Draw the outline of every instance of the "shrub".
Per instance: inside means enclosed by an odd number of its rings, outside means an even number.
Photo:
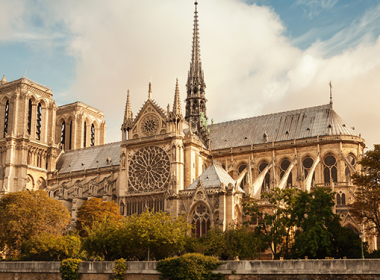
[[[113,279],[119,280],[123,280],[126,273],[127,268],[126,261],[125,259],[121,258],[122,259],[115,260],[115,267],[113,270],[113,275],[114,273]]]
[[[62,236],[53,234],[48,234],[46,233],[39,236],[34,237],[27,241],[23,242],[21,248],[22,260],[37,261],[58,261],[69,258],[81,258],[81,237],[73,235]]]
[[[161,274],[160,278],[170,280],[203,280],[220,279],[224,277],[219,274],[213,274],[211,270],[214,270],[221,264],[216,257],[205,256],[201,254],[197,253],[189,253],[183,255],[179,257],[169,258],[159,261],[156,270],[160,272]]]
[[[80,279],[78,271],[79,269],[79,263],[82,261],[79,259],[73,259],[69,258],[62,261],[61,264],[60,271],[62,280],[78,280]]]

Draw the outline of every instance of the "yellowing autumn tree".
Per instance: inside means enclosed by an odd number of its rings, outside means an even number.
[[[10,193],[3,196],[0,200],[0,250],[12,255],[18,256],[21,244],[25,241],[44,233],[63,235],[61,234],[70,221],[70,215],[66,207],[60,202],[48,197],[47,193],[43,190],[31,191],[26,190],[18,192]]]
[[[87,230],[91,228],[94,222],[102,221],[104,217],[115,220],[123,219],[119,212],[118,205],[113,202],[105,202],[100,198],[92,198],[84,203],[78,210],[76,225],[76,227],[82,237],[87,237]]]

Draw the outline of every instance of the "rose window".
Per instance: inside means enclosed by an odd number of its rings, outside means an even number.
[[[170,161],[168,156],[166,152],[161,148],[153,146],[154,147],[146,147],[141,149],[133,156],[129,166],[129,187],[130,191],[137,191],[142,190],[149,191],[159,189],[165,189],[169,186],[170,172]]]
[[[159,127],[159,118],[154,115],[149,115],[142,120],[141,125],[141,130],[143,133],[144,134],[148,136],[152,135],[156,133]]]

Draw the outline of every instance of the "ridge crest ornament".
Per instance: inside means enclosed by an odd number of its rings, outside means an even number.
[[[147,135],[148,136],[154,135],[158,130],[159,126],[159,118],[156,116],[151,114],[151,115],[146,116],[141,122],[140,128],[143,134]]]
[[[129,191],[132,192],[146,191],[161,190],[167,189],[169,185],[170,177],[170,162],[168,154],[161,148],[156,146],[152,146],[150,147],[146,147],[141,149],[136,152],[131,160],[129,167]]]

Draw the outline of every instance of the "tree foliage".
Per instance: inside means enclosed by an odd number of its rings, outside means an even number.
[[[262,197],[265,203],[258,205],[256,201],[252,199],[245,203],[245,213],[251,217],[249,223],[254,226],[254,233],[263,245],[261,249],[271,249],[275,259],[280,257],[291,258],[299,258],[307,256],[310,258],[325,258],[326,256],[338,258],[346,257],[349,258],[356,258],[360,257],[361,249],[361,242],[359,236],[351,230],[341,226],[339,215],[334,214],[333,210],[335,193],[328,188],[317,187],[310,193],[298,190],[281,190],[277,189],[270,193],[263,194]]]
[[[281,190],[278,187],[271,192],[262,194],[262,199],[266,202],[260,206],[255,200],[251,198],[243,205],[246,215],[250,216],[250,221],[247,223],[255,225],[254,232],[259,241],[260,249],[263,250],[270,248],[275,259],[288,256],[291,245],[291,236],[290,232],[292,228],[291,219],[291,212],[293,205],[294,207],[296,190],[294,189],[289,189]]]
[[[44,233],[55,234],[61,235],[64,228],[69,224],[70,218],[70,214],[64,205],[60,202],[48,197],[47,193],[44,190],[30,191],[25,190],[4,195],[0,200],[0,251],[7,251],[13,255],[17,255],[23,242]]]
[[[81,238],[76,235],[64,235],[66,236],[45,233],[38,236],[35,236],[28,240],[23,243],[21,247],[21,259],[29,261],[60,261],[64,259],[71,258],[81,258],[83,254],[82,255],[81,248]]]
[[[250,260],[254,259],[258,256],[259,240],[255,235],[251,228],[244,226],[237,227],[231,227],[225,231],[218,228],[213,228],[207,232],[207,237],[203,236],[199,238],[188,236],[186,242],[185,251],[191,253],[199,253],[210,256],[216,256],[223,260],[232,260],[237,258]]]
[[[333,212],[335,194],[328,188],[317,187],[310,193],[301,191],[297,195],[291,210],[291,222],[297,229],[295,233],[295,240],[293,252],[299,257],[307,256],[317,258],[323,258],[326,256],[331,256],[334,250],[333,241],[338,236],[334,236],[334,229],[340,229],[340,217]]]
[[[362,172],[358,172],[352,175],[353,183],[358,187],[355,193],[355,201],[352,205],[351,213],[365,228],[367,232],[380,233],[380,145],[374,145],[374,149],[366,152],[361,161],[357,162],[362,166]]]
[[[219,267],[220,263],[217,257],[205,256],[201,254],[197,253],[189,253],[183,255],[179,257],[170,258],[162,260],[159,262],[156,269],[161,273],[160,279],[173,280],[204,280],[221,279],[223,276],[219,274],[214,274],[211,272]]]
[[[84,203],[78,210],[76,225],[76,229],[78,230],[80,235],[83,237],[87,237],[87,230],[91,228],[94,223],[102,220],[104,216],[108,217],[115,220],[122,219],[122,217],[119,212],[118,205],[113,202],[105,202],[100,198],[92,198]]]
[[[174,218],[170,215],[162,212],[158,213],[154,213],[147,211],[139,215],[128,216],[123,220],[113,220],[106,217],[100,222],[95,222],[91,230],[89,230],[88,235],[84,242],[84,248],[90,255],[97,256],[104,256],[105,260],[112,260],[120,258],[124,258],[128,260],[142,260],[155,259],[157,260],[174,255],[178,251],[183,250],[185,243],[186,233],[190,230],[190,226],[183,217]]]

